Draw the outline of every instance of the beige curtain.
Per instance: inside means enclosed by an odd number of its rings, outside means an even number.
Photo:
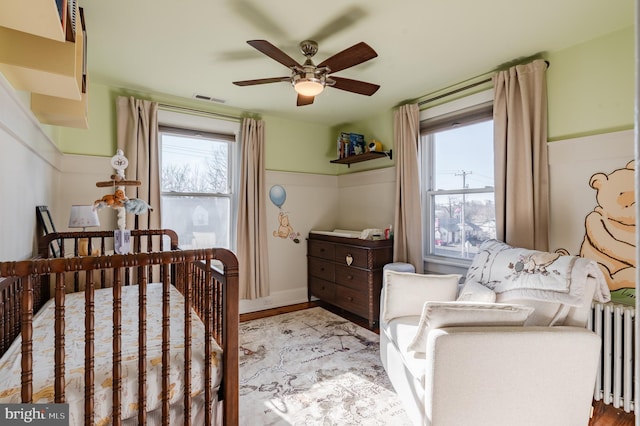
[[[160,203],[160,174],[158,136],[157,103],[145,100],[136,99],[132,97],[117,97],[117,147],[123,151],[129,162],[125,174],[126,180],[139,180],[142,185],[138,187],[132,186],[126,188],[126,195],[130,198],[137,198],[145,200],[154,210],[142,215],[127,214],[127,229],[157,229],[161,228]]]
[[[237,254],[239,261],[240,299],[254,299],[268,296],[270,292],[267,244],[267,232],[265,194],[266,190],[264,161],[265,153],[265,128],[264,121],[246,118],[242,120],[241,137],[241,172],[239,194],[237,242]]]
[[[495,166],[496,228],[497,238],[513,246],[548,251],[549,203],[549,185],[547,147],[547,102],[546,79],[547,63],[541,59],[525,65],[518,65],[497,73],[493,78],[494,88],[494,144]]]
[[[418,147],[419,141],[419,108],[417,104],[408,104],[400,107],[394,113],[394,156],[396,160],[396,194],[394,232],[394,261],[411,263],[420,274],[423,270],[422,217]]]

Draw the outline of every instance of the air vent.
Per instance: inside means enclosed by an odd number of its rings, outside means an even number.
[[[193,98],[199,100],[211,102],[220,103],[225,103],[226,101],[222,99],[213,98],[213,97],[205,95],[197,94],[193,94]]]

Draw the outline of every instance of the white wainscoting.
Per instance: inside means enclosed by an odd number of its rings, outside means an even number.
[[[19,260],[32,257],[36,250],[36,222],[35,205],[48,205],[54,212],[59,204],[55,196],[58,185],[61,154],[27,106],[28,94],[16,91],[0,73],[0,195],[4,199],[0,223],[0,260]]]
[[[271,294],[267,297],[254,300],[240,300],[240,312],[244,313],[280,307],[308,301],[307,284],[307,248],[306,239],[310,230],[354,229],[359,230],[372,227],[383,227],[393,222],[393,203],[395,191],[395,167],[336,176],[270,171],[266,172],[266,188],[267,194],[272,186],[279,185],[285,189],[286,198],[280,209],[267,198],[268,245]],[[273,236],[279,225],[279,215],[281,211],[287,215],[290,224],[295,232],[300,234],[298,244],[291,240]]]

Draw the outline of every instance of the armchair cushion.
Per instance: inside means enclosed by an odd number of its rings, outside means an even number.
[[[417,316],[421,314],[424,302],[429,301],[455,301],[461,275],[456,274],[444,275],[432,275],[384,270],[384,285],[382,291],[382,320],[388,322],[394,318],[405,316]]]
[[[522,326],[534,309],[530,307],[522,305],[487,303],[469,302],[425,302],[416,335],[408,347],[408,351],[425,352],[427,339],[429,332],[434,329],[446,327],[475,326]]]
[[[496,301],[496,295],[494,291],[487,287],[477,282],[472,280],[468,280],[461,289],[457,299],[459,301],[468,301],[483,302],[492,303]]]

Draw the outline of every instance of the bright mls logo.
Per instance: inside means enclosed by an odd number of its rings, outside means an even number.
[[[0,404],[0,424],[5,425],[22,425],[27,424],[53,426],[69,426],[69,408],[68,404]]]

